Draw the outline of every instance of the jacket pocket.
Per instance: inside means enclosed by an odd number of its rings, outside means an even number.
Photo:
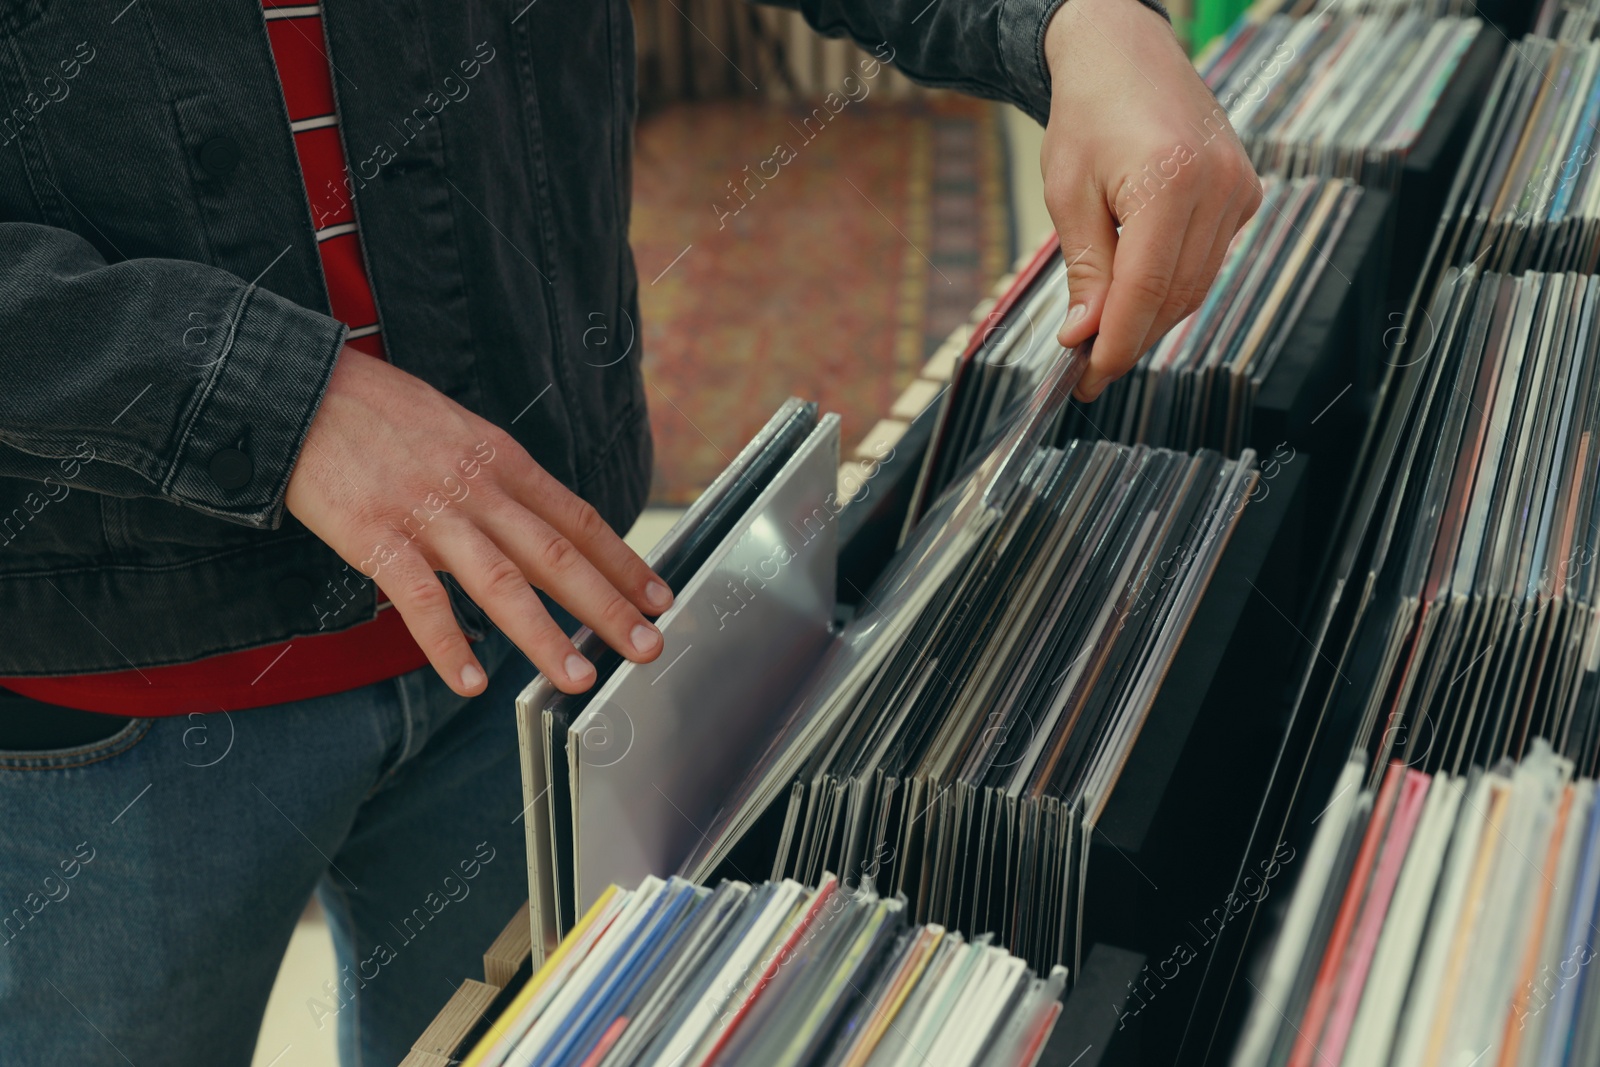
[[[164,500],[153,498],[134,498],[116,502],[128,548],[146,562],[189,558],[193,553],[175,552],[170,549],[222,549],[262,543],[271,537],[265,531],[214,518]]]

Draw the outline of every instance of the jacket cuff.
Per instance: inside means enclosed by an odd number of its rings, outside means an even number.
[[[1023,109],[1043,126],[1048,121],[1052,84],[1044,49],[1045,34],[1051,20],[1066,0],[1004,0],[998,26],[999,44],[1007,70],[1011,72],[1020,99],[1026,102]],[[1170,21],[1170,16],[1161,0],[1135,0]]]
[[[252,285],[242,291],[216,371],[201,387],[180,420],[175,456],[161,486],[162,494],[183,505],[231,522],[262,529],[276,529],[282,522],[287,484],[310,424],[317,411],[348,329],[344,324]]]

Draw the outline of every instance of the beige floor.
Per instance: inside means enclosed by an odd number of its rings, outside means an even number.
[[[314,912],[301,922],[293,938],[274,987],[252,1067],[337,1067],[334,1027],[330,1022],[319,1030],[306,1001],[320,994],[323,983],[336,977],[333,949],[325,923]],[[1050,230],[1050,220],[1043,207],[1039,160],[1042,130],[1022,113],[1008,109],[1007,119],[1013,198],[1016,211],[1019,252],[1031,252]],[[668,529],[679,513],[672,509],[651,509],[641,516],[626,540],[639,552],[649,548]]]
[[[337,971],[332,945],[326,925],[319,914],[303,918],[293,937],[274,986],[253,1062],[254,1067],[336,1067],[338,1061],[335,1040],[335,1027],[330,1020],[319,1030],[314,1015],[306,1004],[308,999],[321,996],[323,982],[335,979]]]

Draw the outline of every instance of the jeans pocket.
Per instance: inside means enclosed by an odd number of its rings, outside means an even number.
[[[108,737],[85,744],[53,749],[35,750],[0,750],[0,771],[48,771],[72,769],[111,759],[125,753],[144,738],[156,721],[148,717],[129,718],[123,727]]]

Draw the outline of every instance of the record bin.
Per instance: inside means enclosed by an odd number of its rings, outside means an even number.
[[[1395,218],[1386,312],[1396,325],[1405,311],[1415,283],[1425,265],[1426,256],[1462,158],[1509,38],[1491,21],[1464,54],[1451,81],[1441,95],[1428,122],[1403,164]],[[1531,13],[1521,17],[1531,20]]]
[[[1337,245],[1328,251],[1329,263],[1299,315],[1283,351],[1264,380],[1254,403],[1248,443],[1264,461],[1300,453],[1316,454],[1307,499],[1310,536],[1296,600],[1308,596],[1331,544],[1327,540],[1371,411],[1373,394],[1397,327],[1383,319],[1396,197],[1367,189]],[[935,404],[913,420],[891,457],[874,474],[870,495],[846,508],[841,518],[840,601],[852,604],[883,567],[903,530],[908,509],[918,506],[917,478],[939,462],[941,405]],[[947,395],[961,390],[973,357],[988,332],[1010,328],[1029,288],[1056,256],[1054,238],[1022,269],[985,318],[977,323],[955,369]]]
[[[873,579],[880,574],[895,551],[919,471],[931,439],[939,408],[934,402],[913,419],[888,458],[875,462],[872,476],[861,494],[851,499],[839,517],[840,548],[837,598],[842,605],[858,605]]]
[[[1144,727],[1110,801],[1102,828],[1094,832],[1084,924],[1088,950],[1065,998],[1063,1012],[1040,1060],[1040,1067],[1127,1067],[1201,1061],[1212,1028],[1194,1024],[1203,970],[1226,961],[1211,949],[1249,925],[1258,904],[1285,887],[1241,892],[1235,884],[1289,704],[1293,669],[1309,650],[1279,611],[1289,612],[1304,523],[1310,464],[1304,456],[1269,481],[1273,491],[1250,505],[1223,557],[1169,674]]]
[[[1083,932],[1089,950],[1041,1064],[1067,1064],[1092,1045],[1079,1064],[1172,1063],[1209,955],[1209,945],[1121,1028],[1110,993],[1128,996],[1128,983],[1162,964],[1185,935],[1196,950],[1203,947],[1187,924],[1204,921],[1231,893],[1290,708],[1296,670],[1311,649],[1297,629],[1304,605],[1299,574],[1313,538],[1308,535],[1308,504],[1316,477],[1311,455],[1300,451],[1292,461],[1264,468],[1266,490],[1248,505],[1220,561],[1109,802],[1101,827],[1093,835]],[[855,530],[855,538],[878,536],[875,514]],[[1251,912],[1243,910],[1233,921],[1242,925]]]
[[[1303,455],[1270,480],[1271,494],[1250,503],[1221,561],[1109,802],[1102,825],[1094,834],[1086,894],[1085,942],[1119,946],[1143,954],[1158,991],[1127,1022],[1147,1063],[1174,1064],[1214,945],[1250,920],[1254,907],[1233,905],[1242,871],[1262,858],[1245,854],[1291,708],[1297,668],[1311,648],[1293,620],[1300,612],[1295,580],[1305,548],[1307,494],[1312,480],[1310,457]],[[1277,886],[1245,890],[1243,897],[1268,899]]]
[[[1132,999],[1130,992],[1145,971],[1146,956],[1106,943],[1098,943],[1086,955],[1076,983],[1063,999],[1063,1011],[1036,1067],[1133,1067],[1140,1063],[1140,1029],[1135,1020],[1125,1017]]]
[[[1255,402],[1250,443],[1264,460],[1289,450],[1318,457],[1310,472],[1307,522],[1311,535],[1296,597],[1303,601],[1318,587],[1314,581],[1333,545],[1329,536],[1371,413],[1374,395],[1393,335],[1383,315],[1397,197],[1370,189],[1366,191],[1341,241],[1330,253],[1330,265],[1304,307],[1283,352],[1262,385]]]
[[[1312,460],[1304,453],[1263,472],[1263,489],[1245,509],[1224,551],[1163,687],[1115,788],[1090,854],[1086,944],[1094,945],[1085,959],[1078,999],[1068,1004],[1056,1047],[1072,1047],[1067,1064],[1090,1044],[1122,1056],[1137,1048],[1159,1052],[1169,1043],[1167,1017],[1185,1005],[1180,986],[1137,1016],[1126,1020],[1106,1009],[1107,990],[1127,989],[1148,961],[1168,955],[1170,931],[1224,895],[1242,849],[1244,816],[1270,761],[1262,758],[1277,727],[1275,694],[1290,663],[1294,630],[1282,618],[1299,614],[1291,581],[1304,530],[1300,523]],[[458,1005],[476,1034],[494,1018],[519,981],[512,980],[502,992],[482,991],[485,1004]],[[469,1045],[467,1037],[452,1032],[449,1043],[437,1031],[418,1052],[418,1064],[445,1062]],[[1095,1056],[1079,1063],[1134,1062]]]

